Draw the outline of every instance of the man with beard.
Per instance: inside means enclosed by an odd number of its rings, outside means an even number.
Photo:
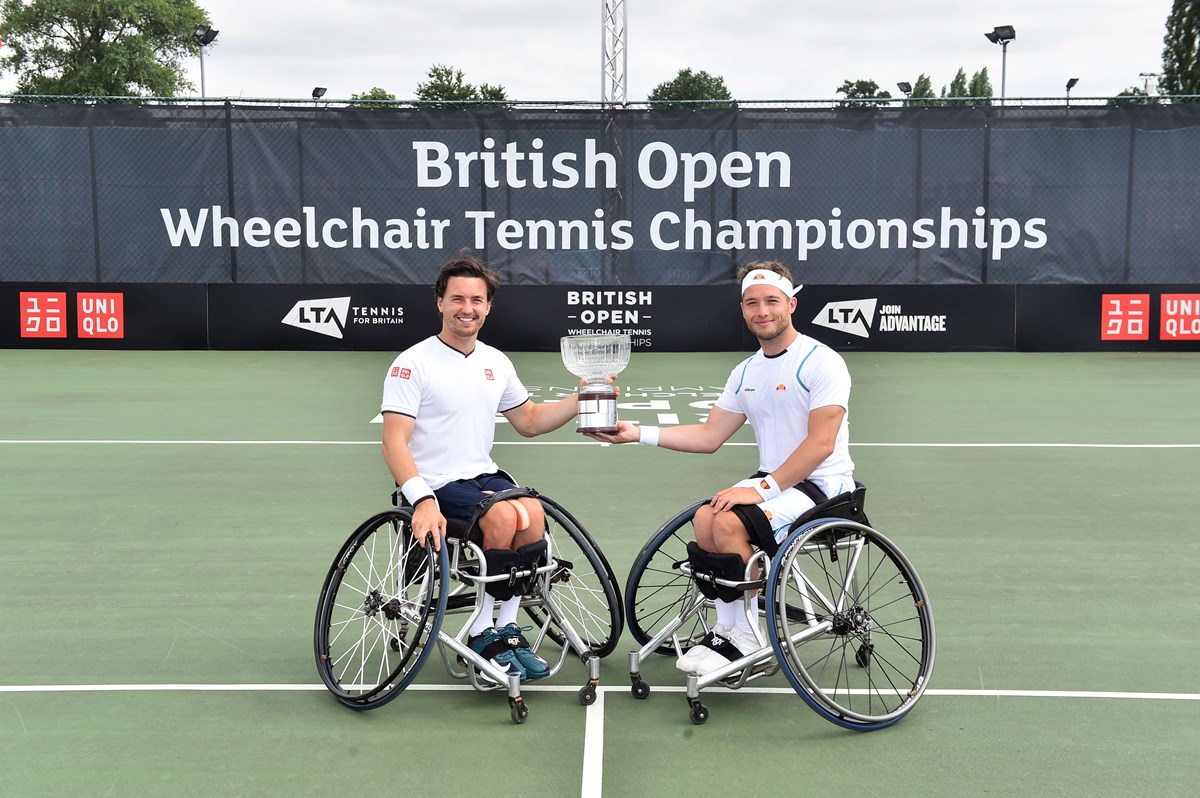
[[[781,542],[792,522],[818,502],[854,489],[853,465],[848,448],[848,412],[851,378],[841,355],[793,328],[791,317],[801,285],[793,288],[790,270],[775,261],[745,265],[739,272],[742,316],[762,348],[734,368],[705,423],[662,428],[618,422],[618,432],[590,436],[609,443],[638,443],[686,452],[713,453],[748,420],[754,432],[759,452],[759,473],[715,494],[708,506],[699,508],[693,521],[697,541],[688,548],[691,562],[726,579],[741,581],[753,552],[752,541],[768,535]],[[729,587],[712,591],[718,619],[712,631],[679,658],[677,669],[704,676],[766,645],[762,632],[743,610],[741,594]]]
[[[542,405],[531,400],[507,355],[477,339],[498,286],[498,277],[476,258],[462,254],[443,265],[434,287],[442,330],[399,354],[387,371],[383,393],[383,454],[387,465],[413,511],[412,532],[418,543],[440,549],[448,517],[469,520],[484,496],[515,487],[499,470],[491,455],[495,432],[495,414],[500,411],[522,437],[533,437],[559,428],[577,415],[578,396]],[[548,664],[532,651],[516,620],[521,598],[509,583],[488,583],[469,634],[468,645],[511,675],[531,680],[548,675]],[[531,497],[493,503],[478,521],[488,573],[503,573],[535,562],[546,553],[542,504]]]

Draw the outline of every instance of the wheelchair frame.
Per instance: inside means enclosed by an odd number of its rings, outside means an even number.
[[[638,700],[649,696],[650,687],[641,674],[641,665],[655,653],[679,655],[711,629],[713,603],[699,591],[699,580],[742,592],[744,611],[761,647],[707,675],[687,674],[686,693],[691,721],[702,725],[710,714],[699,693],[712,685],[733,689],[783,670],[792,688],[822,717],[846,728],[867,731],[890,726],[907,714],[926,689],[935,662],[935,628],[927,594],[911,563],[893,543],[868,524],[864,511],[865,487],[858,483],[855,491],[822,502],[797,519],[773,555],[756,546],[740,582],[697,572],[685,556],[677,560],[684,537],[678,533],[709,500],[699,501],[674,516],[653,534],[635,560],[626,588],[626,605],[631,632],[643,648],[629,653],[631,692]],[[769,631],[764,641],[758,622],[760,615],[767,618]]]
[[[479,691],[507,690],[512,720],[522,724],[529,715],[518,676],[511,677],[472,650],[466,642],[470,627],[480,611],[479,599],[486,585],[506,580],[528,586],[520,605],[537,630],[529,644],[537,652],[548,639],[562,648],[557,657],[544,657],[552,664],[547,679],[558,673],[573,651],[587,669],[587,681],[577,694],[582,706],[595,702],[600,659],[614,650],[623,628],[624,614],[611,567],[584,527],[559,504],[527,487],[495,493],[481,502],[469,524],[452,519],[440,552],[420,547],[411,535],[412,507],[402,505],[369,518],[347,539],[326,577],[318,604],[314,635],[314,648],[318,670],[329,691],[344,705],[361,710],[377,708],[398,696],[416,677],[436,644],[448,673]],[[544,560],[496,574],[488,574],[476,522],[493,503],[523,497],[536,498],[545,510],[547,552]],[[442,627],[446,615],[468,615],[460,631],[451,634]],[[344,589],[350,599],[338,599]]]

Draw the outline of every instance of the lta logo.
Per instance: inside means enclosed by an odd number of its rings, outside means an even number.
[[[283,319],[282,323],[312,332],[342,340],[348,314],[351,297],[345,297],[304,300],[297,302]]]
[[[828,303],[813,320],[814,324],[865,338],[869,337],[878,299],[866,299]]]

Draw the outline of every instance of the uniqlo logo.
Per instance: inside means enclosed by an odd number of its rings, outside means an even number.
[[[490,381],[494,381],[494,375],[492,369],[485,369],[485,378]]]
[[[77,296],[77,333],[79,338],[124,338],[123,293],[99,293],[79,292]]]
[[[409,380],[411,376],[411,371],[407,368],[402,368],[399,372],[399,377],[406,380]]]
[[[1103,294],[1101,340],[1149,340],[1149,316],[1150,294]]]
[[[64,338],[68,336],[64,320],[66,316],[66,292],[19,292],[21,338]]]
[[[1200,294],[1162,294],[1161,299],[1160,327],[1159,338],[1166,341],[1185,340],[1200,340]]]

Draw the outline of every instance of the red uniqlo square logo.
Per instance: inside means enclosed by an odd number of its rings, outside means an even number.
[[[124,338],[123,293],[91,293],[79,292],[77,296],[77,334],[79,338]]]
[[[65,323],[66,299],[66,292],[19,292],[21,334],[21,338],[66,338],[67,334]]]
[[[1149,340],[1149,294],[1103,294],[1101,340]]]
[[[1178,340],[1200,340],[1200,294],[1163,294],[1161,298],[1160,331],[1159,336],[1161,340],[1171,341]]]

